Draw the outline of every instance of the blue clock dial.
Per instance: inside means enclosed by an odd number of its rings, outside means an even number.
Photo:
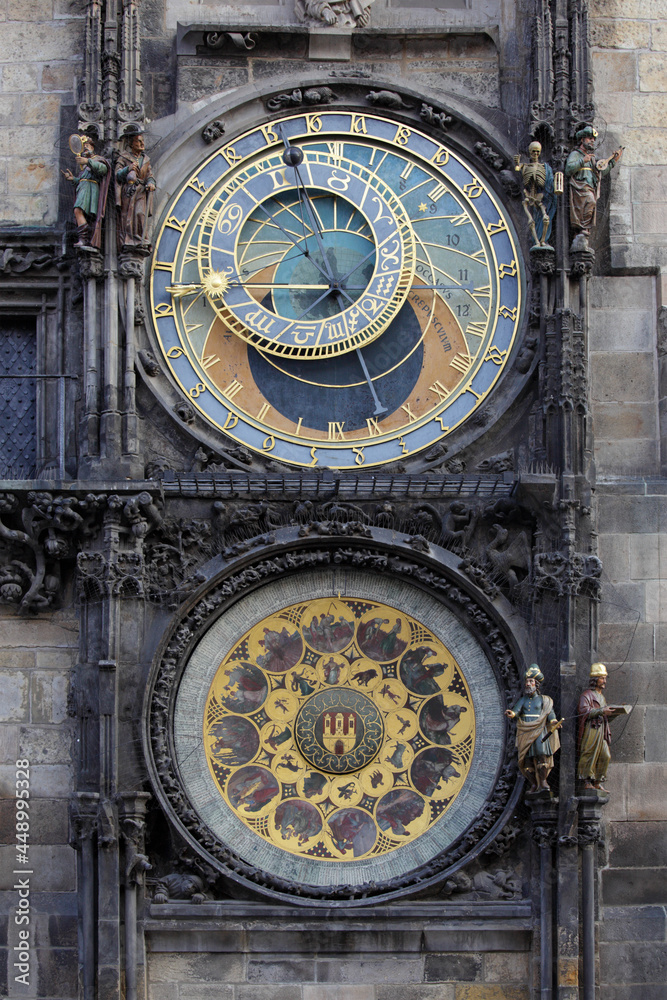
[[[461,425],[492,392],[510,359],[522,318],[524,289],[522,261],[511,222],[494,194],[464,158],[420,130],[381,117],[332,110],[292,116],[249,130],[210,156],[184,183],[163,216],[151,272],[150,294],[155,338],[177,384],[209,423],[252,450],[293,465],[353,468],[379,466],[429,447]]]

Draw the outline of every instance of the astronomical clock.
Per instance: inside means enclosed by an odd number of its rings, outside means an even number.
[[[150,276],[150,304],[155,342],[176,387],[214,432],[274,461],[304,468],[371,469],[423,451],[452,434],[487,400],[508,366],[522,321],[525,294],[520,255],[513,226],[496,193],[464,156],[433,135],[378,114],[324,110],[280,117],[239,134],[193,168],[169,202],[157,234]]]
[[[244,887],[315,903],[366,895],[396,897],[437,882],[489,843],[505,822],[516,798],[504,709],[518,676],[515,650],[487,599],[464,582],[453,554],[433,546],[389,559],[403,540],[383,522],[349,525],[356,515],[330,512],[313,527],[316,506],[305,494],[297,499],[311,514],[227,552],[163,642],[149,691],[150,756],[157,795],[184,839],[213,866]],[[457,434],[499,389],[516,357],[527,299],[524,272],[514,225],[498,193],[463,149],[424,126],[372,110],[325,107],[277,115],[233,133],[174,182],[157,226],[148,282],[153,344],[175,392],[193,408],[210,441],[231,441],[283,468],[364,472],[416,456]]]

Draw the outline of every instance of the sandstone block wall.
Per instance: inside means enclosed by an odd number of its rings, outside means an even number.
[[[0,190],[0,217],[4,224],[35,225],[52,225],[57,221],[60,149],[67,144],[67,127],[61,125],[61,107],[74,104],[77,83],[82,71],[83,18],[77,7],[64,0],[0,0]]]
[[[78,653],[78,623],[70,610],[25,620],[6,608],[0,620],[0,995],[69,999],[78,996],[77,903],[76,854],[68,844],[68,803],[73,786],[74,728],[66,710],[70,673]],[[15,869],[30,871],[30,925],[32,954],[30,988],[15,983],[14,947],[19,941],[14,915],[18,902]],[[28,866],[16,862],[15,796],[16,760],[30,760]]]

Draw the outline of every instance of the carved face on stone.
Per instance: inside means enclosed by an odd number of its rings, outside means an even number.
[[[143,152],[145,147],[143,137],[140,135],[134,135],[131,141],[131,149],[134,154],[138,155]]]
[[[535,141],[530,143],[528,149],[529,154],[531,162],[538,162],[541,152],[542,148],[539,142]]]
[[[534,677],[526,677],[525,682],[525,692],[528,696],[535,694],[536,690],[536,681]]]

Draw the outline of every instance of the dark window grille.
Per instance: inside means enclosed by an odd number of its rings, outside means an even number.
[[[36,459],[36,360],[37,353],[35,320],[30,318],[12,317],[3,320],[0,329],[0,475],[4,478],[29,478],[34,474]]]

